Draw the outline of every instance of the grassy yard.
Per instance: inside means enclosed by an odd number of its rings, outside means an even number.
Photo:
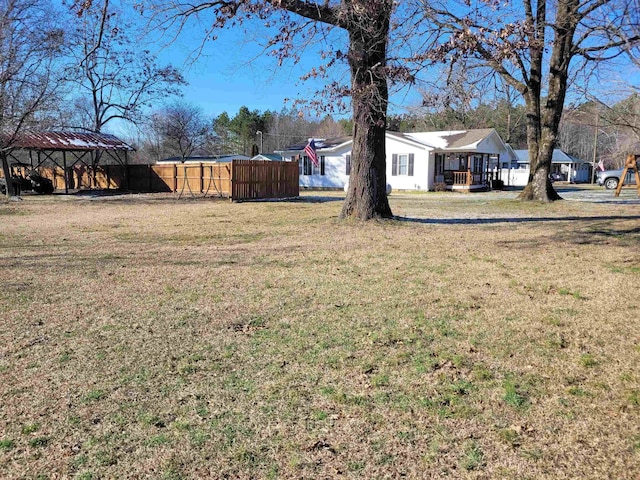
[[[163,194],[96,199],[29,197],[21,203],[0,203],[0,478],[298,479],[337,478],[638,479],[640,472],[640,209],[633,205],[564,201],[552,205],[522,204],[501,193],[471,195],[438,193],[391,196],[393,212],[406,219],[363,224],[339,221],[340,198],[304,196],[302,201],[233,204],[219,200],[179,200]]]

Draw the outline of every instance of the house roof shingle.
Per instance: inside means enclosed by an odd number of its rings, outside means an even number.
[[[352,141],[352,136],[344,136],[340,137],[337,137],[325,139],[313,139],[317,150],[322,150],[331,149],[348,142]],[[282,151],[302,151],[307,146],[308,142],[306,140],[304,143],[296,144],[285,147]]]

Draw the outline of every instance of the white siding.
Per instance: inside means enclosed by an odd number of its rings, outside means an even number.
[[[324,156],[325,160],[325,168],[324,175],[320,175],[320,168],[314,169],[314,174],[310,175],[305,175],[301,174],[299,184],[301,187],[314,188],[332,188],[343,189],[349,178],[346,174],[346,155],[351,153],[350,144],[344,148],[338,151],[330,152],[317,151],[318,157]]]
[[[573,163],[572,181],[580,183],[583,182],[590,182],[590,165],[585,163]]]
[[[408,142],[403,141],[392,136],[387,136],[386,141],[386,171],[387,183],[392,186],[392,190],[427,190],[433,187],[433,180],[429,174],[433,167],[433,161],[430,157],[428,147],[424,147]],[[403,174],[399,174],[393,175],[393,155],[413,155],[413,175]]]
[[[502,169],[501,178],[506,186],[527,186],[530,170],[527,164],[527,168],[509,169]],[[590,172],[588,164],[579,164],[573,163],[571,171],[571,181],[579,183],[590,181],[589,172]],[[566,175],[569,171],[569,164],[561,164],[561,172]]]
[[[477,152],[482,153],[487,153],[495,155],[500,155],[500,162],[510,162],[511,160],[510,154],[501,141],[497,133],[494,133],[482,141],[478,145]]]
[[[500,178],[504,183],[505,186],[526,186],[528,181],[529,173],[529,169],[527,168],[525,169],[502,169]]]

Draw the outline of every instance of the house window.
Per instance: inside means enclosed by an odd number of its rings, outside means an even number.
[[[482,172],[482,170],[483,160],[481,156],[474,156],[473,163],[473,172],[476,173]]]
[[[352,155],[348,154],[346,156],[346,168],[345,173],[348,177],[350,175],[351,169],[351,156]]]
[[[312,175],[313,173],[313,168],[312,163],[310,160],[307,156],[303,156],[302,158],[301,167],[301,175],[306,175],[304,176]]]
[[[414,154],[392,154],[392,176],[414,176]]]
[[[435,174],[438,175],[442,175],[444,172],[444,154],[436,154],[435,157]]]
[[[402,154],[398,156],[398,175],[407,175],[408,173],[408,155]]]
[[[308,176],[313,175],[325,175],[325,156],[319,156],[319,165],[315,166],[311,160],[307,156],[303,156],[300,165],[300,175],[304,175]]]

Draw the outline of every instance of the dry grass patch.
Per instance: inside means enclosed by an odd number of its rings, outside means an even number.
[[[634,478],[640,475],[640,325],[637,314],[640,301],[633,293],[638,282],[638,216],[634,206],[563,202],[551,205],[523,204],[494,193],[468,196],[441,193],[391,196],[394,211],[408,220],[364,223],[339,222],[340,198],[306,196],[302,201],[233,204],[212,200],[178,201],[167,195],[121,197],[98,201],[32,197],[17,205],[1,204],[0,283],[0,477],[7,478],[295,478],[425,478]]]

